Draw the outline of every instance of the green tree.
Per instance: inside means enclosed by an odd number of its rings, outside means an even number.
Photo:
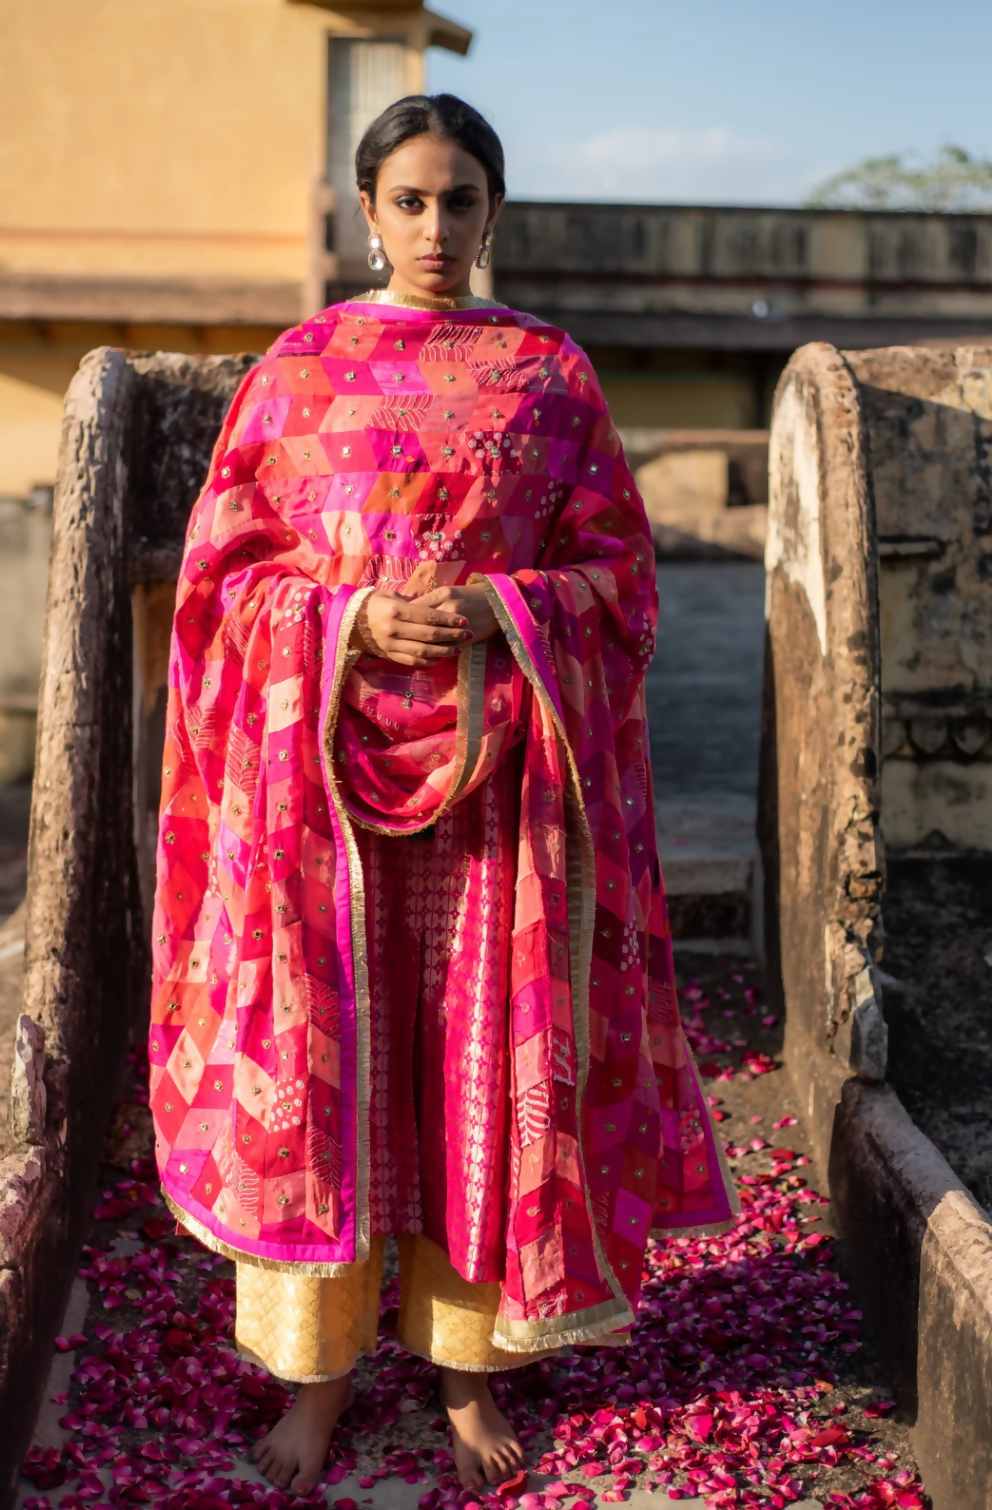
[[[992,159],[975,157],[959,146],[949,144],[940,148],[934,158],[926,160],[917,153],[903,153],[865,159],[860,164],[829,177],[814,190],[806,204],[815,208],[871,209],[911,211],[971,212],[992,211]]]

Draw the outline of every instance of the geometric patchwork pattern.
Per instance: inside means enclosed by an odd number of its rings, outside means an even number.
[[[368,1096],[367,903],[353,821],[392,836],[421,830],[469,792],[480,813],[494,773],[513,772],[515,813],[504,834],[514,870],[497,895],[469,885],[460,903],[474,928],[490,928],[505,981],[499,1006],[509,1089],[505,1223],[479,1261],[504,1272],[497,1342],[510,1349],[591,1337],[625,1323],[648,1232],[725,1221],[731,1210],[705,1105],[677,1018],[668,923],[656,850],[643,684],[658,621],[653,553],[643,509],[591,365],[565,334],[528,316],[489,306],[434,313],[366,300],[333,307],[285,334],[245,380],[228,413],[187,536],[172,642],[155,907],[151,1096],[164,1189],[205,1242],[300,1272],[330,1272],[363,1257],[368,1245]],[[424,673],[349,654],[350,617],[359,587],[406,582],[419,567],[444,583],[483,578],[503,626],[462,682],[452,659]],[[480,1168],[479,1126],[447,1127],[467,1168]],[[462,771],[468,727],[478,743],[475,765]],[[433,1009],[457,1022],[459,992]],[[427,929],[424,959],[432,971],[437,941]]]

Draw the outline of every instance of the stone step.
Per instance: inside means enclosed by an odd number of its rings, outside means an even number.
[[[716,792],[709,794],[666,797],[655,802],[656,826],[662,867],[672,923],[673,937],[678,941],[719,941],[721,946],[735,940],[751,940],[757,915],[756,888],[759,869],[755,827],[755,804],[752,799]]]

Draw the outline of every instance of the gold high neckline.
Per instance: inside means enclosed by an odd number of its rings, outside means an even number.
[[[497,301],[479,296],[433,296],[409,294],[387,289],[370,290],[350,302],[384,304],[438,312],[468,309],[495,308],[505,307]]]

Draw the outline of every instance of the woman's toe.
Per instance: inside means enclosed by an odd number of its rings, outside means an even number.
[[[319,1480],[324,1462],[324,1456],[319,1457],[315,1454],[301,1456],[299,1471],[293,1480],[292,1487],[299,1494],[311,1493]]]

